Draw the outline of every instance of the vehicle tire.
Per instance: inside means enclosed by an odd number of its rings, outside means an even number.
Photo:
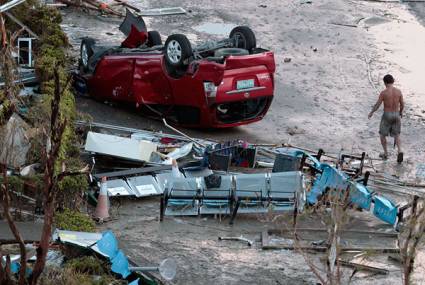
[[[92,56],[93,56],[94,52],[95,41],[93,38],[85,37],[87,38],[83,38],[81,43],[80,50],[80,65],[82,66],[83,70],[87,72],[89,69],[89,61]]]
[[[234,56],[249,55],[249,51],[245,49],[237,48],[223,48],[216,50],[214,54],[214,57],[219,57]]]
[[[245,26],[236,26],[231,32],[229,37],[232,41],[233,39],[234,47],[236,48],[240,48],[248,50],[250,52],[254,49],[256,48],[256,38],[254,33],[249,27]]]
[[[162,45],[162,40],[160,35],[158,31],[149,31],[148,33],[148,37],[147,46],[150,47],[156,46],[158,45]]]
[[[193,55],[192,47],[189,41],[185,35],[179,34],[175,34],[168,37],[165,44],[164,54],[167,65],[173,69],[183,69],[188,66],[189,62],[188,61]]]

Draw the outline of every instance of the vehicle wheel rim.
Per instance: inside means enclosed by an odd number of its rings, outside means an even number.
[[[243,34],[241,33],[235,33],[233,38],[234,38],[235,47],[240,48],[246,49],[246,40]]]
[[[82,45],[81,56],[82,62],[84,66],[87,66],[88,60],[88,55],[87,48],[85,44]]]
[[[175,40],[171,40],[168,45],[167,48],[167,55],[171,63],[175,64],[179,63],[182,57],[182,49],[179,43]]]

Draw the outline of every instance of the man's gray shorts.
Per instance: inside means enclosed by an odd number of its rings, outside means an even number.
[[[379,130],[379,134],[382,136],[386,136],[391,135],[389,136],[394,137],[400,135],[401,129],[401,120],[399,112],[384,112],[382,116]]]

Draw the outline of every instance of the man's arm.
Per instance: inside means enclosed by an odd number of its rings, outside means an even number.
[[[399,100],[400,108],[400,117],[404,116],[403,115],[402,112],[403,114],[404,106],[404,101],[402,93],[400,93],[400,102]]]
[[[374,112],[378,110],[383,101],[383,93],[381,92],[377,101],[373,107],[371,111],[368,116],[369,120],[371,118]]]

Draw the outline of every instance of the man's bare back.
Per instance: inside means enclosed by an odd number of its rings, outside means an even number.
[[[403,103],[403,97],[401,91],[393,86],[388,86],[387,88],[380,93],[380,98],[379,98],[384,104],[384,112],[400,112],[400,116],[401,114],[400,105],[404,104]]]

